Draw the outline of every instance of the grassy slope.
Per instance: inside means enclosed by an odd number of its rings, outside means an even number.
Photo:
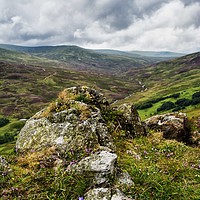
[[[49,67],[41,67],[41,66],[17,64],[5,62],[0,62],[0,106],[0,113],[6,115],[12,115],[16,116],[20,118],[24,118],[29,117],[42,108],[49,102],[57,96],[57,94],[65,88],[77,85],[86,85],[100,90],[107,96],[109,100],[124,98],[126,95],[131,93],[139,89],[139,87],[134,80],[132,81],[123,79],[109,75],[103,74],[99,74],[91,72],[80,72],[64,69]]]
[[[150,100],[169,95],[176,93],[180,93],[181,94],[179,98],[190,98],[194,92],[200,91],[200,53],[196,53],[172,60],[153,65],[145,69],[141,69],[142,73],[138,73],[138,71],[131,70],[127,73],[127,77],[136,73],[137,73],[136,79],[142,83],[147,89],[145,92],[141,87],[142,92],[138,92],[132,95],[128,98],[117,103],[132,102],[139,104]],[[170,99],[164,100],[157,103],[151,108],[139,111],[143,119],[148,117],[156,113],[157,108],[160,107],[163,102],[168,101],[175,101],[175,99]],[[198,111],[200,111],[200,107],[199,105],[190,107],[182,111],[189,113],[191,117],[193,112],[195,116],[198,115]]]
[[[46,68],[39,66],[27,65],[17,65],[12,63],[1,62],[1,95],[1,104],[5,106],[9,105],[7,112],[15,108],[15,113],[25,112],[18,117],[30,116],[34,112],[41,109],[48,102],[55,97],[58,92],[66,87],[81,84],[85,84],[89,86],[94,86],[99,89],[111,99],[125,96],[134,91],[141,90],[141,86],[136,81],[141,81],[149,89],[144,92],[137,92],[130,97],[120,102],[141,102],[151,99],[178,92],[182,93],[180,97],[190,97],[195,91],[199,91],[199,67],[198,60],[199,54],[186,57],[170,62],[166,62],[143,69],[128,72],[126,80],[103,74],[100,76],[95,73],[68,71],[55,68]],[[200,163],[199,158],[200,152],[200,148],[193,148],[177,142],[163,139],[161,133],[150,133],[149,137],[142,137],[133,139],[129,139],[122,135],[115,135],[114,139],[117,146],[118,162],[121,170],[129,172],[133,179],[135,186],[131,188],[124,187],[123,185],[117,185],[121,190],[135,199],[178,199],[182,200],[189,199],[195,200],[200,198],[200,175],[199,171]],[[12,165],[13,172],[6,176],[2,176],[0,180],[0,191],[3,196],[8,199],[15,199],[19,198],[30,199],[76,199],[84,194],[88,184],[84,178],[79,176],[56,171],[53,167],[41,159],[51,157],[46,151],[44,155],[29,155],[25,157],[18,157],[13,154],[14,141],[6,144],[0,145],[0,154],[4,155]],[[16,123],[15,120],[11,123],[0,129],[1,135],[9,131],[12,123]],[[192,107],[193,111],[186,111],[193,115],[195,114],[199,116],[199,108]],[[146,113],[142,113],[144,118],[154,112],[154,110],[145,110]],[[159,106],[163,102],[159,102],[154,105],[153,109]]]
[[[189,147],[181,143],[171,140],[167,140],[163,138],[161,133],[150,133],[148,137],[141,137],[133,139],[126,138],[123,133],[113,133],[115,143],[117,147],[118,163],[118,170],[121,170],[130,174],[134,182],[134,187],[127,187],[122,184],[117,184],[115,187],[119,189],[134,199],[142,200],[143,199],[153,200],[162,199],[174,199],[187,200],[185,199],[195,200],[200,199],[200,161],[199,159],[200,149]],[[0,192],[5,199],[65,199],[73,200],[84,195],[89,185],[87,179],[76,174],[68,173],[66,167],[57,169],[53,167],[54,157],[56,157],[50,149],[44,152],[34,152],[27,155],[17,156],[13,154],[9,155],[8,150],[4,155],[11,164],[12,168],[12,173],[3,176],[0,180]],[[0,146],[0,150],[4,147]]]

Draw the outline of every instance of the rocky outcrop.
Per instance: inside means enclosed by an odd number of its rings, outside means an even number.
[[[134,105],[124,104],[116,108],[117,112],[118,110],[118,115],[119,115],[118,119],[122,128],[125,130],[126,130],[127,136],[131,136],[133,137],[137,136],[146,135],[146,131],[145,127],[142,123],[139,115],[137,111],[135,106]]]
[[[46,108],[37,113],[31,118],[27,120],[18,137],[16,144],[16,149],[19,153],[23,153],[35,151],[42,151],[51,147],[53,147],[63,161],[67,167],[67,172],[79,174],[89,179],[92,189],[85,194],[85,199],[113,199],[130,199],[123,195],[120,191],[112,189],[114,180],[116,180],[118,185],[122,184],[129,188],[134,184],[128,174],[120,174],[119,179],[117,179],[117,155],[115,152],[116,148],[113,141],[112,135],[112,131],[119,132],[117,133],[125,132],[127,137],[133,137],[143,135],[145,135],[145,129],[134,106],[125,104],[117,108],[111,108],[105,97],[100,93],[93,89],[84,86],[82,87],[74,87],[66,89],[60,93],[57,100],[53,102]]]
[[[73,87],[66,89],[60,93],[58,99],[54,102],[53,102],[46,108],[37,113],[26,122],[19,135],[16,144],[16,148],[18,152],[37,151],[54,146],[59,151],[65,154],[66,152],[73,151],[74,153],[97,150],[99,146],[104,146],[114,150],[114,146],[111,134],[107,125],[108,123],[104,117],[106,112],[112,113],[109,103],[103,95],[95,90],[87,87]],[[145,129],[141,122],[138,114],[134,106],[125,104],[113,110],[113,111],[117,110],[114,123],[112,120],[113,125],[124,131],[129,135],[134,136],[145,135]]]
[[[149,129],[161,131],[163,132],[163,137],[167,139],[174,139],[180,142],[188,142],[190,139],[190,132],[189,130],[187,117],[185,113],[171,113],[169,114],[157,115],[150,118],[145,121]]]

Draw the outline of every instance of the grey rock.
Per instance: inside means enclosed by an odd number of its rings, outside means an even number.
[[[95,188],[90,190],[85,194],[85,198],[83,199],[88,200],[133,200],[133,199],[126,196],[119,190],[117,189],[114,191],[113,192],[111,188]],[[112,194],[113,193],[115,194]]]
[[[111,200],[133,200],[133,199],[126,196],[119,190],[117,189],[111,198]]]
[[[124,104],[118,107],[117,108],[117,112],[118,110],[121,116],[119,116],[119,120],[121,125],[124,130],[126,130],[128,136],[139,136],[146,135],[146,131],[145,127],[141,121],[140,117],[134,105],[126,104]]]
[[[74,101],[70,101],[71,108],[58,112],[52,113],[50,117],[37,117],[39,116],[43,116],[42,113],[44,113],[45,109],[41,111],[27,121],[25,125],[22,129],[18,137],[16,144],[16,149],[19,151],[28,151],[32,150],[39,151],[39,150],[53,146],[57,149],[62,152],[67,152],[71,150],[78,151],[81,149],[89,149],[94,148],[98,146],[106,146],[110,148],[114,148],[110,134],[108,133],[108,129],[105,123],[103,122],[99,108],[92,108],[88,105],[82,102]],[[81,114],[80,109],[84,109]],[[84,119],[84,117],[87,113],[87,115]]]
[[[84,174],[82,175],[87,175],[87,179],[88,178],[90,177],[93,181],[93,184],[97,185],[104,184],[108,184],[110,183],[110,179],[115,173],[115,166],[117,158],[117,154],[106,151],[100,151],[85,158],[76,164],[67,167],[69,171],[74,171],[77,173]]]
[[[131,177],[128,172],[124,172],[120,173],[117,177],[117,183],[121,185],[125,185],[126,187],[130,187],[134,186],[134,182],[133,182]]]
[[[111,198],[111,189],[109,188],[94,188],[96,189],[92,189],[88,191],[85,195],[85,198],[83,199],[88,200],[110,200]]]
[[[150,129],[155,130],[159,130],[163,132],[163,137],[167,139],[174,139],[180,142],[188,142],[190,138],[190,136],[189,129],[187,121],[188,121],[187,117],[185,113],[167,113],[169,114],[157,115],[152,117],[146,120],[145,121],[145,122],[149,128]]]

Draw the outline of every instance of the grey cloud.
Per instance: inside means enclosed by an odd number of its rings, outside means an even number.
[[[200,31],[200,5],[199,0],[107,0],[44,0],[18,0],[12,1],[4,0],[0,0],[0,42],[7,43],[13,43],[29,45],[38,45],[75,44],[91,48],[100,48],[133,49],[160,49],[184,51],[188,51],[188,49],[198,49],[200,43],[199,39]]]

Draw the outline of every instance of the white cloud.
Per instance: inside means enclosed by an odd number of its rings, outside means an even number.
[[[123,1],[119,0],[52,0],[16,0],[14,1],[0,0],[0,43],[12,43],[24,45],[45,45],[68,44],[73,44],[80,45],[84,47],[95,48],[112,48],[126,50],[136,49],[145,50],[155,50],[192,51],[200,51],[200,45],[199,37],[200,33],[200,4],[198,0],[130,0]]]

